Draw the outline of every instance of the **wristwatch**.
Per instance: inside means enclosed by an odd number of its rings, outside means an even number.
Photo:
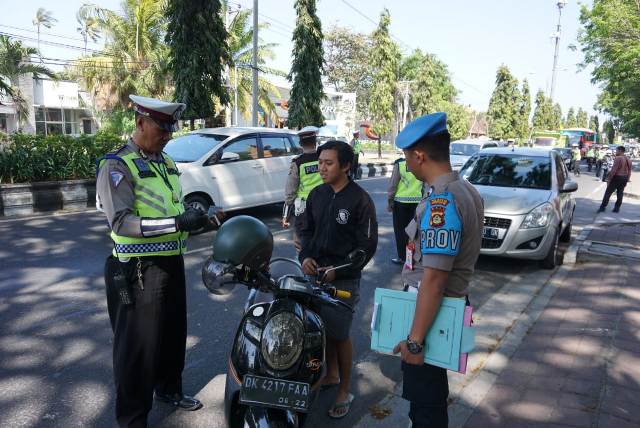
[[[423,350],[423,344],[421,344],[412,340],[411,340],[409,336],[407,336],[406,342],[408,351],[412,354],[420,354]]]

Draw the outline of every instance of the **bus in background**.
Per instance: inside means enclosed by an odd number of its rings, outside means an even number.
[[[589,129],[585,128],[568,128],[560,131],[561,134],[567,137],[567,147],[571,147],[573,144],[578,144],[580,149],[583,154],[587,152],[591,146],[597,143],[597,134],[593,131]]]
[[[566,147],[566,137],[557,131],[534,131],[531,136],[530,142],[533,147]]]

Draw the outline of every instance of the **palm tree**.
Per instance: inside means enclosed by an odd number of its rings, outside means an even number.
[[[166,19],[164,15],[165,2],[156,0],[124,0],[122,3],[123,15],[95,5],[84,5],[86,16],[95,19],[98,28],[105,37],[106,43],[105,48],[101,54],[85,57],[76,64],[74,72],[84,83],[85,87],[95,95],[99,94],[110,100],[105,107],[112,108],[118,106],[124,107],[128,105],[128,95],[133,93],[154,97],[164,97],[169,95],[168,87],[169,75],[167,68],[168,49],[164,42],[164,36],[166,28]]]
[[[77,22],[80,26],[76,29],[82,35],[84,42],[84,54],[86,57],[87,51],[87,46],[88,38],[95,42],[99,39],[101,31],[99,25],[99,23],[96,17],[92,16],[94,10],[94,6],[85,3],[78,11],[76,15]]]
[[[18,115],[19,121],[22,122],[27,118],[28,112],[28,106],[25,99],[18,86],[18,80],[22,75],[33,74],[34,79],[44,76],[56,79],[55,73],[42,65],[30,63],[29,58],[38,53],[37,49],[31,47],[23,46],[20,41],[13,41],[7,36],[0,36],[0,93],[10,97],[15,104]]]
[[[40,30],[41,26],[50,29],[58,19],[53,18],[51,11],[48,11],[41,7],[37,10],[36,15],[32,21],[33,25],[37,27],[37,41],[38,51],[40,51]]]
[[[252,70],[250,66],[252,61],[253,39],[253,28],[249,21],[252,10],[240,10],[234,17],[229,25],[228,31],[229,35],[229,47],[232,54],[233,66],[237,68],[232,72],[229,80],[232,88],[237,88],[238,111],[244,115],[245,119],[249,119],[252,112]],[[259,105],[272,119],[276,118],[275,106],[270,98],[271,94],[279,96],[279,92],[277,88],[264,78],[259,78]],[[264,43],[260,38],[258,46],[258,66],[260,70],[275,75],[286,76],[285,72],[265,67],[266,60],[275,58],[273,48],[278,45],[271,43]],[[226,13],[227,2],[224,2],[222,13]],[[259,28],[266,28],[269,24],[261,24]]]

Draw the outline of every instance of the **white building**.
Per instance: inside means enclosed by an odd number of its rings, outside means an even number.
[[[50,135],[67,135],[94,134],[97,129],[97,124],[89,107],[91,103],[88,94],[80,89],[78,83],[70,81],[55,81],[48,79],[34,79],[24,75],[19,82],[19,86],[28,106],[27,120],[20,126],[15,106],[9,99],[5,98],[0,99],[0,130],[9,133],[14,132],[21,128],[22,132],[33,134]]]

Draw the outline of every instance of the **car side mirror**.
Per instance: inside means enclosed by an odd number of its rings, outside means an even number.
[[[569,181],[565,182],[560,192],[563,193],[567,193],[574,192],[578,190],[578,185],[576,182],[572,181]]]
[[[234,152],[224,152],[220,158],[219,159],[217,163],[227,163],[236,161],[240,160],[240,155]]]

